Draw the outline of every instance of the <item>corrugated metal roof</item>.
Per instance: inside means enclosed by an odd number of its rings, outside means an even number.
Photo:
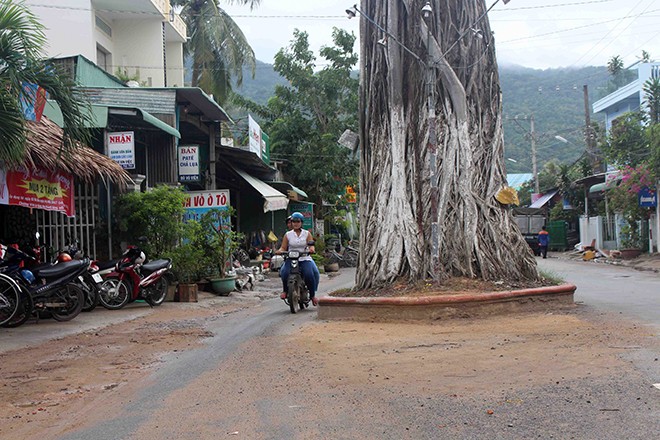
[[[92,87],[83,89],[92,104],[103,105],[108,107],[119,106],[139,108],[149,113],[156,114],[175,114],[176,110],[176,89],[131,88],[104,88]]]
[[[529,208],[540,208],[542,207],[552,199],[559,191],[558,188],[557,190],[553,190],[545,194],[529,206]]]
[[[95,64],[80,54],[76,61],[76,81],[83,87],[119,87],[126,88],[125,84],[120,80],[100,68]]]

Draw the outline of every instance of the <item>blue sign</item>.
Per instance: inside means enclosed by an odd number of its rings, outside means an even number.
[[[638,195],[639,207],[657,207],[657,192],[645,187],[639,191]]]

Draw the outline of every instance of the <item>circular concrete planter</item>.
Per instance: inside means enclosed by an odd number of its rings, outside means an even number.
[[[322,319],[340,319],[369,321],[378,320],[432,320],[484,316],[521,311],[544,311],[562,306],[573,305],[573,297],[577,286],[569,284],[511,291],[488,292],[475,294],[461,294],[418,297],[320,297],[318,316]]]

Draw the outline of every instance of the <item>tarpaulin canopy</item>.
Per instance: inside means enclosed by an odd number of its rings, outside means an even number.
[[[261,180],[247,173],[236,167],[232,167],[236,172],[239,175],[251,186],[258,192],[261,194],[264,199],[264,203],[263,208],[265,212],[283,210],[287,208],[289,200],[286,196]]]

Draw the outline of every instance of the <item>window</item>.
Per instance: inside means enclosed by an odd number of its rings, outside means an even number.
[[[97,15],[95,15],[95,23],[97,27],[98,28],[107,35],[107,36],[112,37],[112,30],[110,26],[102,19]]]
[[[97,45],[96,52],[96,64],[101,68],[107,72],[113,73],[108,69],[111,69],[112,65],[111,60],[111,54],[102,48],[101,46]]]

